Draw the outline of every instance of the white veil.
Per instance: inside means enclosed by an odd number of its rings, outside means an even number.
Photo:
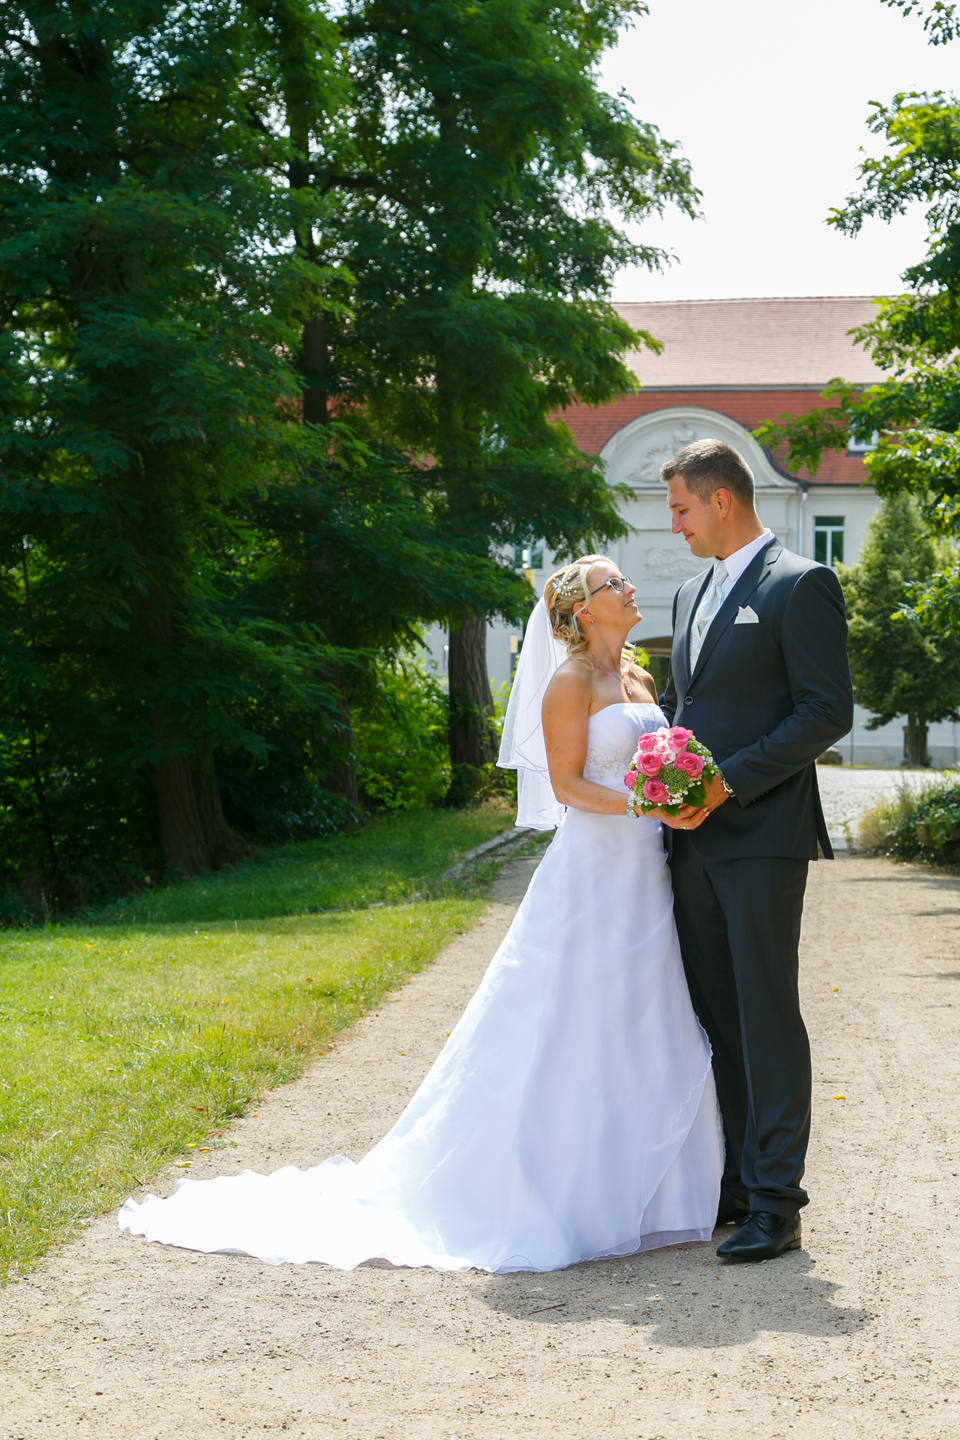
[[[542,700],[549,681],[567,655],[565,647],[555,639],[546,604],[541,597],[529,618],[505,716],[497,765],[502,768],[518,770],[518,807],[516,823],[518,827],[545,830],[557,828],[566,810],[556,798],[550,782],[541,717]]]

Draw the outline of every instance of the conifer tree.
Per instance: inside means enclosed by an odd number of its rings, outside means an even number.
[[[23,562],[7,571],[7,655],[20,654],[8,671],[7,703],[23,714],[45,712],[47,731],[69,732],[71,703],[89,730],[89,747],[152,776],[165,860],[188,873],[224,860],[239,848],[223,819],[213,757],[218,744],[245,739],[229,711],[243,676],[279,663],[261,638],[218,617],[212,563],[230,543],[225,511],[235,494],[255,483],[278,438],[277,398],[283,389],[281,352],[297,298],[297,277],[286,256],[263,257],[287,227],[272,219],[274,199],[260,156],[263,141],[246,124],[247,40],[242,18],[230,4],[135,0],[122,6],[87,4],[71,8],[42,3],[4,6],[0,87],[3,159],[0,187],[0,291],[7,321],[2,366],[5,549]]]
[[[362,647],[395,644],[462,591],[502,600],[505,578],[489,558],[458,549],[435,477],[358,440],[341,422],[324,433],[297,423],[302,339],[342,279],[289,239],[302,231],[304,196],[276,180],[297,156],[275,104],[274,63],[263,18],[227,0],[64,7],[0,3],[0,296],[6,323],[0,347],[0,734],[4,817],[19,832],[27,809],[35,819],[48,873],[70,868],[112,811],[116,824],[101,848],[122,847],[123,825],[157,829],[165,862],[188,874],[231,859],[244,848],[224,820],[216,764],[225,755],[247,754],[264,765],[277,728],[310,737],[314,765],[335,769],[346,749],[339,679],[371,672]],[[334,63],[315,59],[325,33],[311,10],[310,104],[329,113],[344,83]],[[325,552],[337,555],[336,573],[322,569]]]
[[[873,714],[866,728],[876,729],[900,716],[906,716],[904,758],[909,766],[929,765],[928,732],[930,723],[956,718],[960,700],[960,635],[937,636],[912,609],[915,587],[950,569],[956,559],[953,545],[926,532],[920,507],[910,495],[896,494],[887,499],[869,523],[858,563],[838,568],[849,618],[849,652],[856,701]]]

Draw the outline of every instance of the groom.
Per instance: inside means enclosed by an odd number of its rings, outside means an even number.
[[[717,1255],[755,1262],[800,1246],[800,1209],[809,1200],[801,1184],[809,1132],[811,1095],[810,1050],[798,998],[798,947],[808,862],[832,854],[819,799],[814,761],[852,727],[852,697],[842,590],[833,570],[788,552],[763,524],[755,510],[753,473],[735,450],[715,439],[690,444],[662,468],[675,534],[682,534],[694,556],[713,559],[712,569],[683,585],[675,597],[672,662],[662,706],[670,724],[687,726],[712,752],[722,774],[707,787],[705,810],[683,812],[670,831],[676,921],[692,1002],[710,1040],[727,1147],[718,1224],[741,1221],[738,1231],[718,1247]]]

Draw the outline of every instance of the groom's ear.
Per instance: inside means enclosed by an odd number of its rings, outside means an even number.
[[[723,487],[718,487],[714,492],[711,498],[711,504],[721,517],[727,517],[731,512],[735,503],[734,497],[731,491]]]

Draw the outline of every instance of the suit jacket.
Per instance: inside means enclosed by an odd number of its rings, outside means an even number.
[[[853,711],[852,685],[846,647],[846,621],[841,587],[833,569],[795,555],[774,538],[749,564],[712,620],[692,675],[689,666],[690,627],[713,572],[686,582],[675,596],[672,661],[662,707],[671,724],[686,725],[710,749],[734,795],[689,837],[700,854],[720,858],[760,856],[817,859],[818,842],[825,857],[833,858],[820,801],[814,761],[852,728]],[[747,606],[756,614],[757,623],[734,623]]]

